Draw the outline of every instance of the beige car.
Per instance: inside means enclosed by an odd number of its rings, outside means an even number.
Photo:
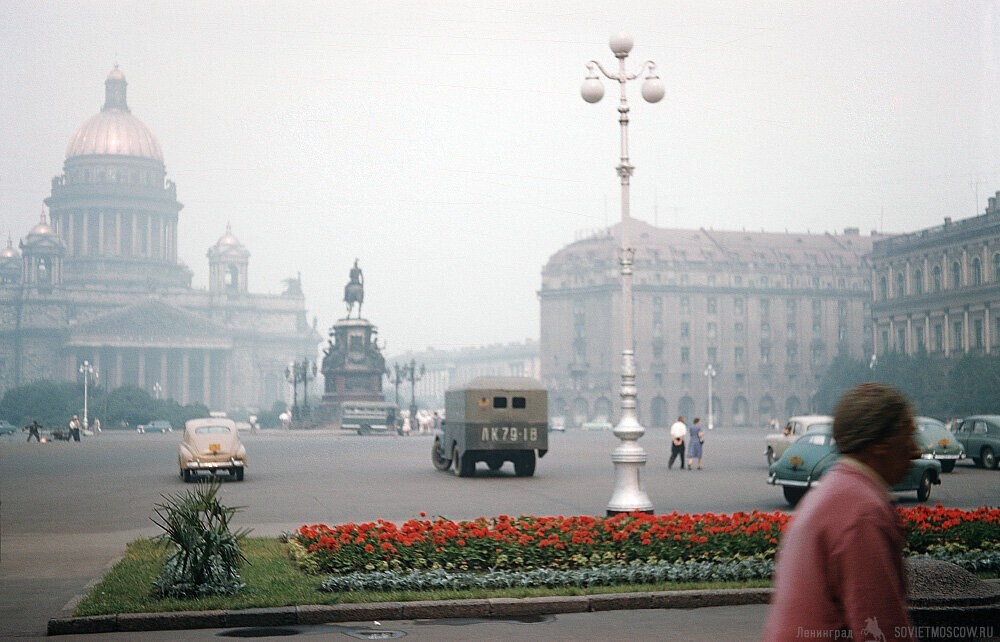
[[[818,426],[832,427],[833,417],[825,415],[808,415],[804,416],[792,416],[785,425],[784,429],[776,433],[768,434],[766,438],[766,454],[768,467],[778,460],[790,444],[803,434]]]
[[[202,472],[211,475],[227,474],[237,481],[242,481],[247,463],[246,450],[241,442],[235,421],[224,418],[191,419],[186,422],[182,441],[179,447],[178,459],[181,478],[186,482],[194,481]]]

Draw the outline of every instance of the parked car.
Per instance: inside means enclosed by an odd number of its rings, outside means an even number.
[[[919,416],[916,420],[917,427],[915,438],[922,450],[924,459],[935,459],[941,462],[942,472],[949,473],[953,471],[957,461],[965,456],[963,447],[952,433],[948,431],[944,423],[931,417]]]
[[[18,429],[12,424],[5,420],[0,420],[0,436],[8,436],[14,434]]]
[[[977,415],[964,418],[959,421],[954,434],[965,450],[966,456],[970,457],[977,466],[996,470],[998,466],[998,454],[1000,454],[1000,415]]]
[[[186,482],[194,481],[203,473],[211,475],[227,474],[237,481],[242,481],[247,463],[246,450],[240,439],[235,421],[225,418],[190,419],[186,422],[182,441],[179,447],[178,461],[181,478]]]
[[[783,430],[766,436],[766,455],[768,467],[774,464],[791,444],[808,431],[817,427],[832,427],[833,417],[825,415],[806,415],[804,416],[792,416],[787,422]]]
[[[794,507],[810,488],[819,484],[822,475],[834,465],[840,456],[833,437],[832,425],[828,427],[818,426],[814,427],[796,440],[770,468],[768,480],[769,484],[782,486],[784,497]],[[935,459],[914,459],[905,479],[891,488],[893,492],[917,490],[917,500],[924,502],[930,497],[932,485],[939,484],[942,467],[940,462]]]
[[[137,426],[137,432],[142,433],[165,433],[172,432],[172,426],[167,420],[155,420],[145,425],[141,424]]]

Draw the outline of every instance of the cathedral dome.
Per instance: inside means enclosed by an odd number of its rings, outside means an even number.
[[[100,112],[91,117],[78,128],[71,138],[66,151],[66,158],[91,155],[118,155],[140,157],[154,160],[163,163],[163,156],[159,143],[149,128],[131,113],[127,105],[126,96],[127,83],[124,75],[116,65],[105,80],[106,92],[106,101]]]
[[[231,226],[228,222],[224,236],[220,237],[216,244],[216,248],[231,247],[239,247],[241,244],[232,232]]]
[[[55,233],[53,229],[47,222],[45,214],[43,212],[40,218],[40,222],[34,226],[28,234],[29,238],[32,237],[55,236]]]
[[[8,238],[7,247],[0,251],[0,263],[1,263],[8,259],[19,259],[19,254],[17,250],[13,247],[13,242],[11,238]]]

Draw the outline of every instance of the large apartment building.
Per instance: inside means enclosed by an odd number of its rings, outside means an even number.
[[[714,369],[712,412],[714,423],[739,426],[764,425],[772,419],[808,411],[819,381],[838,352],[860,357],[872,353],[871,273],[867,258],[874,239],[852,228],[838,234],[662,229],[634,220],[629,235],[635,248],[633,287],[637,402],[640,420],[647,427],[667,427],[676,415],[706,415],[708,410],[708,365]],[[565,416],[568,426],[603,418],[618,419],[622,343],[621,286],[617,236],[620,225],[565,246],[551,257],[542,272],[540,356],[542,378],[550,392],[550,414]]]

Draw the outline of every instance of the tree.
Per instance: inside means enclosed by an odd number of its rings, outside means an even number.
[[[83,396],[82,387],[72,382],[56,382],[49,380],[40,380],[29,384],[8,390],[0,404],[0,415],[21,426],[36,420],[47,428],[61,428],[66,426],[74,414],[80,414],[83,406]]]

